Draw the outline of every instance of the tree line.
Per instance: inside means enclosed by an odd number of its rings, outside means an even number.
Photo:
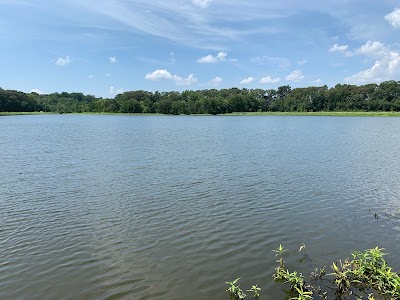
[[[113,98],[101,98],[80,93],[69,93],[65,92],[48,94],[26,93],[18,91],[0,89],[0,112],[33,112],[38,111],[68,113],[93,112],[120,113],[156,113],[177,115],[182,114],[222,114],[236,112],[308,112],[331,111],[400,111],[400,81],[384,81],[379,84],[369,84],[360,86],[344,84],[338,84],[330,89],[325,85],[320,87],[292,88],[288,85],[281,86],[276,89],[242,89],[234,88],[217,90],[212,89],[192,91],[188,90],[181,92],[151,92],[142,90],[125,92],[117,95]]]

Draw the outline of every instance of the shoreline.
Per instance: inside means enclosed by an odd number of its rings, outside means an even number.
[[[372,112],[362,111],[321,111],[319,112],[249,112],[235,113],[223,114],[221,115],[242,116],[300,116],[326,116],[347,117],[400,117],[400,112],[388,112],[376,111]]]
[[[322,111],[318,112],[237,112],[222,114],[217,114],[217,116],[321,116],[344,117],[400,117],[400,112],[367,111]],[[97,112],[85,112],[79,113],[73,112],[75,113],[61,113],[64,114],[68,114],[101,115],[120,115],[143,116],[172,116],[167,114],[153,113],[119,113]],[[57,112],[0,112],[0,116],[27,115],[36,115],[57,114],[61,114]],[[214,116],[210,114],[190,114],[188,115],[176,115],[179,116]]]

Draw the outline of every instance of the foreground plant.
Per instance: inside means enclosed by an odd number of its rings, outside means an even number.
[[[386,298],[393,299],[400,299],[400,277],[398,273],[392,271],[392,268],[389,267],[383,257],[384,256],[389,254],[382,252],[383,249],[376,248],[370,249],[362,253],[356,251],[352,253],[353,259],[349,267],[353,285],[363,292],[370,289],[375,290],[378,294],[382,295]]]
[[[253,295],[254,299],[258,300],[260,296],[259,291],[261,291],[261,288],[258,287],[258,285],[254,285],[248,290],[246,291],[251,292],[253,292]]]
[[[229,285],[229,289],[228,287],[227,292],[229,292],[231,300],[238,300],[245,299],[246,297],[246,296],[237,283],[240,279],[241,278],[238,278],[231,282],[224,282]]]
[[[377,247],[360,252],[356,251],[352,253],[352,259],[340,260],[331,264],[332,273],[326,275],[325,267],[317,268],[311,273],[309,284],[302,274],[296,271],[290,271],[286,268],[283,254],[288,251],[281,244],[277,249],[273,251],[278,258],[276,262],[278,263],[273,276],[274,281],[286,285],[287,287],[285,300],[330,299],[364,299],[373,300],[377,299],[400,300],[400,276],[389,267],[384,259],[385,253],[378,247]],[[239,278],[231,282],[227,282],[230,286],[227,291],[229,292],[231,300],[238,300],[245,299],[246,296],[237,284]],[[262,291],[257,285],[253,285],[248,291],[253,293],[254,300],[260,299],[259,291]],[[299,252],[303,252],[303,260],[307,256],[304,243],[300,248]]]
[[[279,265],[275,268],[275,272],[273,275],[274,281],[284,284],[289,284],[290,286],[289,290],[286,291],[287,295],[286,299],[297,299],[301,300],[312,299],[312,292],[309,287],[305,282],[302,274],[295,271],[291,272],[285,267],[285,263],[282,256],[287,250],[281,245],[275,250],[272,251],[276,253],[275,256],[280,258],[277,261]]]

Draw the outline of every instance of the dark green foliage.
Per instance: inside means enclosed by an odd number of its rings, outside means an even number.
[[[0,112],[27,112],[38,111],[42,110],[42,107],[33,97],[21,92],[12,90],[6,90],[0,89]]]
[[[181,92],[150,92],[141,90],[126,92],[118,95],[113,99],[105,99],[79,93],[56,93],[45,95],[34,93],[27,94],[22,92],[0,89],[0,112],[17,112],[40,111],[65,113],[70,112],[144,113],[181,114],[221,114],[237,112],[310,112],[333,111],[400,111],[400,81],[387,81],[380,84],[369,84],[362,86],[339,84],[329,90],[327,86],[291,89],[289,85],[281,86],[276,90],[272,89],[267,90],[259,89],[240,89],[236,88],[216,90],[216,89],[192,91],[188,90]]]

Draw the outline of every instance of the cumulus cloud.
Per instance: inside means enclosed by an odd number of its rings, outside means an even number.
[[[172,74],[166,70],[164,69],[159,69],[151,73],[148,73],[145,77],[145,79],[153,81],[165,80],[169,80],[173,78]]]
[[[396,8],[394,11],[388,14],[384,17],[386,21],[395,28],[400,28],[400,8]]]
[[[337,52],[345,52],[348,48],[350,46],[346,45],[343,45],[341,46],[337,44],[334,44],[329,50],[330,53]]]
[[[183,78],[176,75],[173,75],[173,79],[176,83],[178,85],[189,86],[197,82],[198,81],[194,74],[190,74],[187,78]]]
[[[246,78],[241,81],[240,80],[240,84],[249,84],[253,82],[254,81],[254,77],[249,77],[247,78]]]
[[[260,56],[259,56],[253,58],[252,59],[251,57],[250,62],[255,63],[261,65],[273,65],[277,66],[282,69],[286,69],[290,67],[291,65],[289,59],[281,57]]]
[[[262,78],[261,78],[259,82],[263,84],[272,83],[278,83],[281,79],[280,77],[274,78],[270,77],[272,76],[267,76]]]
[[[220,77],[216,77],[212,79],[207,83],[210,85],[215,87],[220,85],[223,81],[224,80]]]
[[[347,45],[341,45],[335,44],[329,49],[329,53],[339,53],[343,54],[348,57],[353,55],[354,54],[350,51],[348,51],[349,46]]]
[[[227,55],[227,53],[225,52],[219,52],[217,56],[218,59],[222,61],[224,61]]]
[[[192,3],[196,6],[203,8],[207,8],[212,1],[213,0],[193,0]]]
[[[379,77],[380,70],[382,66],[381,66],[380,62],[377,61],[370,69],[364,70],[358,73],[351,76],[345,78],[346,81],[357,83],[366,83],[377,82],[382,81],[382,77]]]
[[[31,90],[31,93],[36,93],[41,95],[46,93],[44,93],[44,92],[39,89],[35,88]]]
[[[61,66],[65,66],[71,63],[72,60],[71,60],[69,56],[64,57],[66,58],[61,57],[57,58],[56,62],[55,63],[56,65]]]
[[[385,52],[387,52],[387,50],[383,43],[382,43],[378,41],[371,42],[373,41],[368,41],[368,42],[360,47],[360,48],[356,50],[356,54],[360,54],[373,57],[380,57],[385,55]]]
[[[109,91],[110,94],[113,95],[121,94],[125,91],[121,88],[117,88],[113,86],[110,86]]]
[[[218,61],[219,60],[215,57],[211,55],[207,55],[207,56],[201,58],[196,61],[199,63],[214,63]]]
[[[109,56],[109,61],[110,63],[114,63],[118,62],[117,58],[114,56],[110,57]]]
[[[210,55],[205,56],[197,60],[198,63],[215,63],[221,61],[225,61],[226,59],[227,53],[225,52],[219,52],[216,56]]]
[[[290,74],[285,77],[286,81],[292,81],[297,82],[303,79],[304,77],[304,75],[303,75],[301,70],[295,70],[290,73]]]
[[[359,84],[375,82],[379,82],[392,79],[392,78],[400,75],[400,52],[392,51],[381,42],[373,41],[375,42],[369,41],[354,52],[357,54],[363,55],[373,59],[374,63],[370,68],[353,75],[345,78],[345,80],[352,83]]]
[[[158,69],[151,73],[148,73],[145,77],[146,80],[156,81],[165,80],[173,80],[178,85],[183,85],[188,86],[193,84],[197,82],[198,81],[194,74],[190,74],[187,78],[183,78],[177,75],[173,75],[168,71],[164,69]]]
[[[324,82],[320,79],[317,79],[313,82],[317,83],[321,83]]]

